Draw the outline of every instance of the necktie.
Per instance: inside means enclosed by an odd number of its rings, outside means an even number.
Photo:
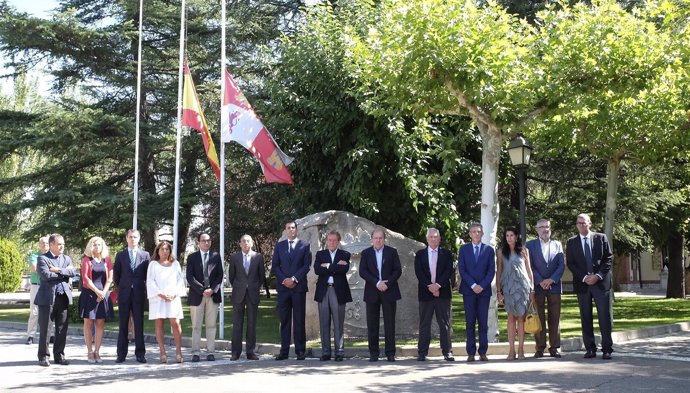
[[[475,245],[474,248],[474,255],[476,261],[478,259],[479,251],[479,246]]]
[[[136,266],[136,260],[134,250],[129,250],[130,262],[130,266],[133,272],[135,270]]]
[[[203,267],[204,285],[207,289],[210,286],[209,283],[208,262],[208,253],[203,253],[203,264],[202,262]]]
[[[56,293],[61,295],[65,293],[64,288],[62,284],[62,282],[59,282],[56,288]],[[61,260],[62,256],[60,256],[56,258],[57,267],[58,266],[62,267]]]
[[[583,237],[584,243],[584,252],[587,265],[587,271],[590,275],[593,271],[593,262],[592,255],[589,243],[588,242],[588,237]]]
[[[293,245],[294,241],[292,240],[290,240],[289,243],[289,247],[288,251],[290,254],[294,250]]]
[[[438,255],[437,254],[437,250],[432,249],[431,252],[431,262],[430,266],[431,278],[431,282],[434,283],[436,282],[436,278],[437,260]]]
[[[250,260],[249,255],[245,255],[244,261],[243,263],[244,269],[247,275],[248,275],[250,263]]]

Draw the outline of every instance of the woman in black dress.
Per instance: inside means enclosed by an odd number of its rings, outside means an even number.
[[[106,318],[112,318],[114,314],[110,301],[109,290],[112,280],[112,264],[105,241],[99,237],[91,237],[85,249],[81,267],[82,289],[80,297],[80,315],[84,321],[84,337],[88,352],[87,362],[92,363],[102,363],[99,351],[103,340]],[[92,348],[94,325],[95,323],[95,349]]]

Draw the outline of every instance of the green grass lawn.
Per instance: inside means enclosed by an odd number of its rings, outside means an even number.
[[[690,301],[681,299],[633,298],[618,298],[614,304],[614,331],[620,331],[686,321],[690,320]],[[267,343],[279,343],[279,325],[276,307],[276,297],[272,295],[271,299],[262,298],[260,304],[257,337],[260,342]],[[572,295],[564,295],[562,299],[561,324],[561,337],[580,337],[580,323],[576,297]],[[464,311],[460,296],[454,295],[452,312],[453,324],[453,342],[463,342],[465,337]],[[28,317],[28,306],[25,304],[0,305],[0,320],[7,321],[26,322]],[[232,335],[232,306],[226,301],[224,339],[230,339]],[[505,342],[507,338],[505,329],[507,316],[506,312],[501,309],[498,316],[500,333],[499,341]],[[182,320],[183,335],[187,336],[191,335],[191,321],[189,317],[189,306],[184,306],[185,319]],[[147,333],[154,334],[154,326],[153,321],[145,320],[145,329]],[[106,323],[106,330],[118,330],[117,321],[111,321]],[[347,345],[366,346],[366,340],[355,342],[348,341]],[[398,344],[416,344],[416,340],[409,340]],[[71,322],[71,326],[77,326],[75,322]],[[595,315],[595,332],[597,330]]]

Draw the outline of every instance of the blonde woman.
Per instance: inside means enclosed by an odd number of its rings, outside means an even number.
[[[114,313],[110,302],[109,291],[113,276],[113,266],[109,254],[109,250],[104,240],[100,237],[95,236],[90,239],[85,248],[81,266],[82,289],[80,297],[80,315],[83,319],[84,338],[88,352],[87,359],[88,363],[103,363],[99,352],[104,336],[105,319],[113,317]],[[95,323],[95,349],[92,348],[94,325]]]
[[[161,363],[167,363],[167,355],[165,347],[165,339],[163,327],[165,318],[169,320],[176,348],[176,363],[182,363],[183,359],[181,351],[181,327],[179,320],[183,319],[181,296],[185,294],[186,290],[180,264],[172,253],[171,243],[163,240],[155,249],[147,273],[147,294],[149,301],[149,320],[155,320],[156,339],[159,345]]]

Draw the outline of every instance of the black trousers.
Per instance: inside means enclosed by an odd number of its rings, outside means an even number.
[[[126,358],[128,351],[129,340],[128,339],[129,317],[131,311],[134,325],[135,349],[135,356],[145,356],[144,331],[144,314],[145,302],[134,302],[131,298],[126,302],[119,302],[119,331],[117,345],[117,358]]]
[[[597,348],[595,340],[593,324],[593,313],[592,300],[596,304],[601,340],[602,351],[606,353],[613,353],[612,342],[612,322],[610,310],[610,291],[602,291],[597,288],[589,287],[586,293],[578,293],[577,296],[581,319],[582,337],[586,350],[595,352]]]
[[[65,294],[55,295],[53,305],[38,305],[39,333],[38,360],[45,360],[49,353],[48,342],[48,327],[52,320],[55,325],[55,339],[53,349],[54,360],[61,360],[65,358],[64,351],[69,319],[68,315],[69,305],[69,297]]]
[[[435,298],[434,300],[428,301],[419,301],[419,311],[420,319],[419,328],[418,355],[427,356],[431,339],[431,329],[432,319],[435,313],[437,323],[439,327],[440,343],[443,355],[446,356],[452,353],[450,317],[451,305],[451,299],[447,298]]]
[[[256,343],[256,327],[258,311],[258,304],[253,304],[249,301],[249,297],[246,293],[245,296],[241,303],[233,303],[233,330],[231,348],[232,353],[238,355],[242,353],[242,338],[244,326],[245,314],[246,314],[247,323],[246,334],[246,353],[250,355],[255,353]]]
[[[306,302],[306,292],[297,292],[289,291],[287,292],[278,294],[278,309],[280,322],[281,344],[280,355],[287,355],[289,352],[290,342],[293,335],[292,329],[294,329],[294,344],[296,354],[304,354],[306,351],[306,331],[305,324]]]
[[[379,358],[380,353],[379,342],[379,329],[381,311],[383,311],[384,330],[385,340],[385,356],[395,356],[396,351],[395,334],[395,328],[396,302],[366,302],[366,313],[368,336],[368,347],[371,357]]]

